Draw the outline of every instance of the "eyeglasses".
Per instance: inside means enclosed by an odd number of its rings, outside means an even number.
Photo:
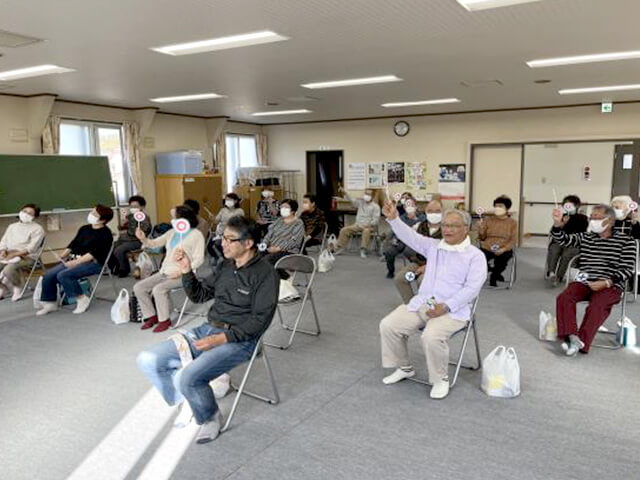
[[[225,242],[230,243],[237,242],[245,240],[244,238],[231,238],[223,235],[222,237],[222,241]]]

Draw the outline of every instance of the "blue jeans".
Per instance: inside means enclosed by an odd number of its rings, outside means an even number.
[[[68,269],[65,265],[61,263],[46,271],[43,277],[42,286],[41,301],[48,302],[53,302],[57,301],[57,284],[61,285],[67,297],[72,298],[84,294],[78,280],[87,277],[101,273],[100,272],[103,266],[93,261],[88,263],[84,263],[76,267]]]
[[[197,424],[201,425],[211,420],[219,409],[209,382],[221,375],[230,371],[235,367],[249,360],[255,348],[258,338],[243,342],[230,342],[205,351],[200,351],[194,347],[193,341],[215,334],[226,331],[205,323],[189,331],[185,337],[190,345],[193,361],[183,368],[175,345],[172,340],[167,340],[139,353],[137,360],[138,367],[163,397],[168,405],[176,405],[186,399],[191,407]]]

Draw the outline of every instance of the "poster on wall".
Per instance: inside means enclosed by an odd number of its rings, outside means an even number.
[[[387,162],[387,172],[388,184],[405,183],[405,162]]]
[[[366,163],[356,162],[358,163],[347,163],[347,175],[346,190],[365,190],[366,174]]]
[[[385,184],[385,175],[386,171],[384,163],[380,162],[380,163],[368,163],[367,173],[368,187],[371,188],[382,188]]]
[[[408,190],[426,190],[427,186],[426,169],[426,164],[421,162],[413,162],[408,164],[407,168],[406,177],[406,184]]]
[[[439,180],[438,189],[442,199],[446,200],[465,201],[466,166],[463,164],[441,164],[439,167]]]
[[[439,182],[444,183],[464,183],[466,180],[466,168],[465,164],[441,164],[439,167]]]

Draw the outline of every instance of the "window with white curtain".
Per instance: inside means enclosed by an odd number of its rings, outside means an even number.
[[[109,160],[110,171],[112,179],[117,185],[118,195],[120,204],[126,204],[129,197],[133,191],[133,187],[129,172],[128,165],[124,156],[122,125],[105,123],[89,122],[70,120],[62,120],[60,126],[60,154],[67,155],[86,155],[107,156]]]
[[[226,134],[225,140],[226,142],[226,174],[227,192],[232,191],[237,182],[237,173],[239,168],[252,167],[258,167],[257,145],[255,135]]]

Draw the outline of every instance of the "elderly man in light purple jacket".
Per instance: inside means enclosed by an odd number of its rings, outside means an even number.
[[[395,205],[388,201],[382,211],[396,236],[409,247],[426,258],[426,271],[418,292],[407,305],[401,305],[383,319],[380,324],[382,363],[383,368],[395,368],[394,372],[383,379],[383,383],[390,385],[415,375],[408,353],[407,342],[409,336],[422,332],[421,338],[426,357],[431,388],[430,397],[436,399],[447,397],[449,390],[448,370],[449,354],[448,341],[452,334],[464,327],[471,315],[471,304],[478,295],[487,277],[487,265],[485,257],[481,251],[470,243],[468,235],[471,219],[468,213],[458,210],[446,211],[442,223],[443,240],[433,239],[420,235],[400,220]]]

